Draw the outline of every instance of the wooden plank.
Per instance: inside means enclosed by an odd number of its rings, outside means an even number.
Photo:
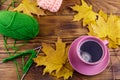
[[[86,0],[84,1],[88,3],[88,4],[93,6],[93,10],[97,12],[100,10],[102,10],[109,14],[111,13],[120,15],[120,1],[118,0],[106,0],[102,1],[98,0]],[[76,13],[72,11],[70,7],[74,6],[76,4],[81,4],[81,1],[79,0],[63,0],[62,6],[61,6],[60,10],[56,13],[52,13],[47,10],[44,12],[48,15],[72,15]],[[10,4],[11,0],[6,0],[9,1],[4,4],[5,5],[0,6],[0,10],[5,9],[7,9],[8,5]],[[12,7],[11,9],[13,9]]]
[[[116,14],[120,14],[120,1],[118,0],[103,0],[105,1],[97,0],[85,0],[86,2],[93,6],[93,11],[94,9],[97,13],[99,10],[102,10],[109,14],[111,13]]]
[[[90,76],[92,77],[88,76],[85,76],[80,74],[75,71],[73,77],[68,80],[79,80],[77,79],[86,80],[113,80],[113,78],[116,79],[120,79],[119,75],[120,73],[120,66],[119,68],[120,62],[119,63],[118,58],[120,58],[120,56],[116,57],[117,56],[111,56],[112,66],[110,63],[106,70],[99,74],[95,76]],[[35,64],[33,64],[33,65],[26,76],[26,78],[24,79],[29,80],[38,80],[38,78],[42,78],[39,80],[46,79],[44,80],[48,79],[52,80],[56,78],[54,77],[53,77],[47,74],[43,76],[42,74],[43,70],[44,67],[35,67]],[[6,63],[0,64],[0,75],[3,75],[1,79],[7,80],[8,78],[15,77],[16,79],[13,80],[17,80],[17,77],[15,70],[15,64],[14,66],[13,61],[12,63],[11,61]],[[0,61],[5,58],[9,56],[6,54],[0,54]],[[113,72],[113,67],[114,69],[114,75]],[[20,59],[17,60],[20,61]],[[8,79],[10,80],[12,80],[12,79]],[[62,78],[60,79],[62,80]],[[13,75],[14,74],[16,75]]]
[[[17,80],[17,75],[15,69],[15,64],[14,66],[13,62],[9,62],[9,63],[0,64],[0,73],[1,77],[0,75],[0,80],[8,80],[13,79]],[[3,59],[7,57],[9,56],[6,54],[0,54],[0,63],[2,60]],[[14,74],[14,75],[13,76],[13,74]]]
[[[79,0],[64,0],[62,5],[60,9],[57,13],[52,13],[46,10],[45,13],[46,11],[47,16],[40,16],[40,18],[38,19],[40,26],[40,32],[38,36],[34,39],[29,41],[29,42],[24,45],[19,47],[19,52],[30,49],[40,46],[41,42],[51,43],[55,43],[56,40],[59,35],[63,40],[65,42],[69,43],[69,44],[75,39],[80,36],[85,35],[87,34],[88,30],[84,27],[82,27],[81,22],[74,22],[72,21],[74,13],[75,15],[76,13],[71,10],[70,7],[76,4],[81,4],[81,1]],[[68,79],[71,80],[120,80],[120,59],[120,48],[116,49],[109,49],[109,50],[111,57],[111,61],[109,65],[106,70],[102,72],[102,73],[95,76],[85,76],[80,74],[75,71],[73,77]],[[109,14],[111,13],[115,14],[120,15],[120,1],[118,0],[103,0],[105,1],[97,0],[85,0],[88,4],[93,6],[93,10],[97,12],[101,9],[107,13]],[[48,74],[44,75],[44,76],[42,75],[43,69],[45,67],[38,67],[34,66],[37,65],[34,63],[25,77],[25,80],[63,80],[63,78],[57,79],[56,78],[51,76]],[[17,75],[15,69],[15,64],[14,66],[13,62],[7,62],[9,63],[0,64],[0,80],[17,80]],[[0,35],[0,61],[5,58],[9,56],[8,55],[5,50],[4,47],[4,43],[2,35]],[[10,1],[9,1],[4,4],[5,5],[0,6],[0,10],[2,9],[6,9],[6,8]],[[12,39],[8,39],[8,43],[11,47],[14,42],[14,40]],[[21,45],[25,42],[23,41],[17,41],[17,46]],[[21,60],[20,58],[16,60],[20,62],[21,62]],[[12,50],[10,50],[10,52],[15,52]],[[28,55],[26,58],[27,61],[28,57]],[[20,71],[21,73],[21,70]]]
[[[82,27],[81,22],[74,22],[72,21],[73,17],[74,16],[47,16],[45,17],[40,17],[38,21],[39,21],[40,25],[40,32],[39,37],[42,39],[47,38],[45,39],[52,38],[57,38],[55,37],[60,36],[61,38],[68,39],[72,39],[72,40],[79,36],[87,34],[88,30],[87,32],[87,29]]]

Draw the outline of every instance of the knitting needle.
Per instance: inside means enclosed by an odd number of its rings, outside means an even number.
[[[23,76],[21,77],[21,80],[23,80],[27,72],[28,72],[28,70],[31,69],[29,67],[26,72],[24,72]],[[38,52],[37,53],[39,53],[41,49],[41,46],[34,49],[34,50],[38,50]],[[30,66],[33,64],[30,64]],[[39,49],[39,50],[38,49]]]
[[[26,52],[17,54],[15,56],[11,56],[2,60],[0,63],[0,64],[3,63],[7,62],[16,58],[18,58],[18,57],[27,55],[28,53],[27,50]],[[33,50],[37,50],[41,49],[41,46],[38,47]],[[26,53],[27,53],[27,54],[26,54]]]
[[[23,74],[23,77],[22,75],[21,80],[23,80],[26,74],[27,73]]]
[[[3,63],[7,62],[8,61],[12,60],[20,56],[23,56],[24,55],[25,57],[26,53],[22,53],[20,54],[15,55],[17,56],[12,56],[3,60],[4,61],[0,62],[0,64]],[[24,73],[22,77],[21,76],[21,80],[23,80],[26,74],[30,68],[29,68],[32,64],[32,62]],[[39,53],[42,47],[43,46],[40,46],[32,50],[38,50],[37,53]],[[38,54],[32,54],[34,56]]]

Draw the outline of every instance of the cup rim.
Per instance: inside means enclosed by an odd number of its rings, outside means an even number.
[[[84,37],[80,39],[77,45],[76,52],[79,59],[83,62],[90,65],[94,65],[99,63],[103,61],[106,55],[105,56],[106,52],[106,47],[103,41],[95,37],[89,36],[84,36]],[[80,49],[81,45],[85,43],[87,41],[93,41],[99,44],[101,47],[103,51],[102,57],[97,61],[95,62],[88,62],[83,59],[80,55]]]

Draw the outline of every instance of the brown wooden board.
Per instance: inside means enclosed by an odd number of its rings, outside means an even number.
[[[55,43],[56,39],[57,40],[58,35],[59,36],[64,40],[62,41],[66,42],[70,44],[74,39],[83,35],[87,35],[88,30],[84,27],[82,27],[81,22],[73,22],[72,20],[75,13],[69,8],[75,4],[81,4],[80,0],[63,0],[63,3],[60,9],[57,13],[52,13],[48,11],[46,11],[47,16],[41,16],[38,19],[40,26],[40,32],[38,36],[35,39],[31,40],[23,46],[21,46],[19,52],[34,48],[40,46],[41,42],[51,43]],[[73,77],[68,79],[69,80],[120,80],[120,48],[116,49],[109,49],[110,54],[111,56],[110,63],[106,70],[99,74],[95,76],[85,76],[80,74],[75,71],[74,72]],[[118,15],[120,14],[120,0],[85,0],[88,4],[93,6],[93,10],[97,12],[101,9],[102,10],[109,14],[112,13]],[[63,78],[58,79],[49,75],[50,74],[42,75],[43,69],[45,67],[38,67],[34,66],[37,65],[34,63],[25,77],[25,79],[23,80],[63,80]],[[15,66],[12,61],[2,64],[0,64],[0,80],[17,80],[17,74],[15,68]],[[5,50],[4,47],[4,43],[2,35],[0,35],[0,61],[5,58],[9,56],[8,55]],[[1,6],[0,5],[0,10],[2,10],[6,9],[6,8],[9,3],[9,0],[8,2]],[[9,45],[12,45],[14,41],[11,39],[8,40]],[[17,45],[19,45],[23,44],[23,41],[19,41],[18,40]],[[21,60],[20,58],[16,60],[20,62],[21,62]],[[28,55],[26,58],[27,61],[28,57]],[[12,50],[11,52],[13,52]]]

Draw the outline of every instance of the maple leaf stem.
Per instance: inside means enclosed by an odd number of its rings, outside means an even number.
[[[7,8],[8,11],[10,7],[11,7],[12,3],[10,3]]]
[[[17,1],[13,0],[12,1],[8,6],[7,9],[8,11],[10,7],[15,7],[15,3],[17,3]]]
[[[15,0],[12,0],[11,5],[12,3],[12,7],[15,7]]]

